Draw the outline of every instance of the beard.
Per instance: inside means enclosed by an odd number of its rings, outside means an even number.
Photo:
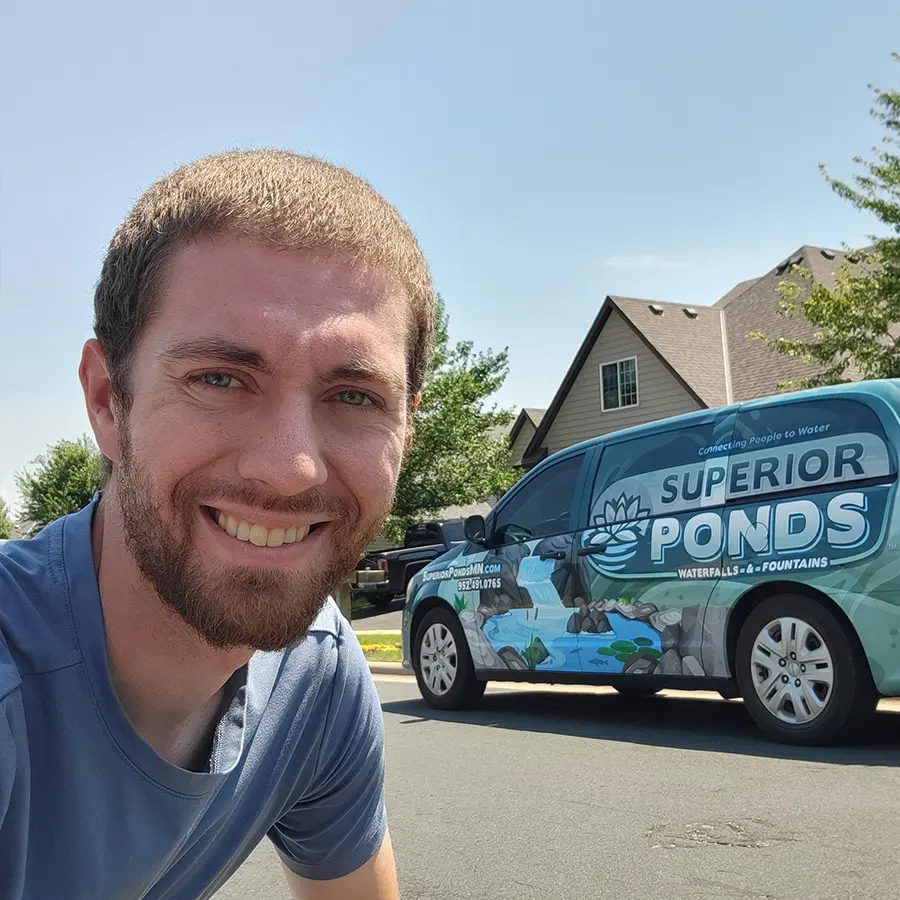
[[[141,573],[166,606],[214,649],[250,648],[261,651],[281,651],[304,637],[328,598],[351,571],[379,531],[390,507],[377,516],[363,520],[358,502],[331,497],[316,488],[291,497],[268,495],[224,480],[200,476],[187,476],[176,485],[171,498],[172,515],[166,517],[147,470],[139,464],[127,436],[120,447],[120,461],[116,469],[116,491],[122,517],[125,543]],[[329,534],[320,536],[319,562],[311,561],[302,571],[204,563],[198,551],[195,534],[201,502],[213,499],[238,503],[265,510],[320,516],[329,520]]]

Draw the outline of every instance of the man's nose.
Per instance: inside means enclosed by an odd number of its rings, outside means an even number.
[[[328,476],[321,433],[315,422],[309,406],[295,401],[261,411],[254,433],[246,435],[243,448],[238,463],[238,474],[244,479],[256,482],[285,496],[293,495],[324,484]]]

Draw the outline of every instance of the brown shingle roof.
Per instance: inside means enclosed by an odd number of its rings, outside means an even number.
[[[547,410],[542,408],[522,408],[512,425],[509,432],[510,442],[513,443],[517,438],[526,420],[530,421],[535,429],[539,428],[542,421]]]
[[[808,364],[769,350],[762,341],[749,339],[749,332],[761,332],[765,335],[808,340],[814,335],[814,328],[801,316],[790,318],[778,315],[781,297],[777,285],[791,278],[790,267],[797,264],[808,269],[816,282],[832,289],[835,273],[844,262],[856,263],[854,253],[804,245],[764,276],[739,283],[712,306],[695,306],[690,317],[682,304],[621,297],[607,297],[577,353],[527,449],[526,460],[538,461],[544,438],[614,307],[699,403],[712,407],[777,393],[778,383],[806,376],[812,371]],[[726,364],[730,378],[731,397],[726,384]],[[517,420],[520,428],[526,411],[521,411]]]
[[[713,306],[720,309],[726,306],[737,297],[746,291],[751,285],[755,284],[758,279],[754,278],[741,282],[720,298]]]
[[[801,360],[783,355],[767,348],[763,342],[749,337],[750,332],[758,332],[770,337],[811,340],[817,331],[802,315],[788,317],[779,315],[781,296],[777,286],[786,281],[799,281],[798,277],[791,274],[791,266],[798,265],[808,269],[815,281],[829,288],[834,287],[834,274],[848,257],[845,251],[808,246],[803,246],[726,303],[724,310],[733,398],[737,402],[777,393],[779,383],[808,377],[816,369]]]
[[[707,306],[686,307],[682,304],[617,297],[610,297],[620,311],[644,336],[708,407],[727,404],[727,396],[720,310]]]

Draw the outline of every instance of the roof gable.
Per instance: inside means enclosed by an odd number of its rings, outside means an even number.
[[[646,325],[635,305],[649,308],[651,304],[678,310],[683,309],[677,304],[658,304],[653,301],[607,296],[577,352],[563,380],[529,444],[524,456],[526,462],[532,463],[540,456],[542,443],[588,357],[611,313],[615,309],[650,350],[698,403],[703,406],[720,405],[706,400],[660,350],[645,330]],[[685,352],[674,353],[681,364],[688,357],[687,348],[691,346],[696,350],[696,342],[683,341]],[[683,312],[679,313],[687,324],[674,327],[684,327],[690,336],[690,327],[701,317],[691,318]],[[710,334],[708,319],[705,315],[701,328],[704,334]],[[720,360],[722,356],[721,331],[719,333],[718,344]],[[624,307],[631,308],[631,315],[626,313]],[[724,369],[719,369],[722,373],[721,378],[724,384]],[[670,321],[678,321],[672,314]],[[651,332],[657,331],[651,327]]]
[[[706,306],[687,307],[681,304],[616,297],[611,297],[617,308],[642,335],[706,406],[720,406],[728,401],[726,385],[721,316],[719,310]]]
[[[509,432],[510,444],[514,443],[525,423],[528,422],[536,429],[540,426],[542,420],[547,410],[542,408],[522,408],[515,420]]]

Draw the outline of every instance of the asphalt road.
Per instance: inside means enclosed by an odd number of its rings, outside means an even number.
[[[851,748],[803,750],[768,743],[759,736],[739,702],[681,696],[628,700],[610,692],[491,689],[478,712],[436,713],[424,708],[410,679],[376,676],[385,714],[389,814],[404,900],[583,900],[587,898],[699,900],[896,900],[900,881],[900,770],[900,712],[881,712],[868,744]],[[258,898],[289,900],[273,852],[266,845],[258,849],[216,899]]]

